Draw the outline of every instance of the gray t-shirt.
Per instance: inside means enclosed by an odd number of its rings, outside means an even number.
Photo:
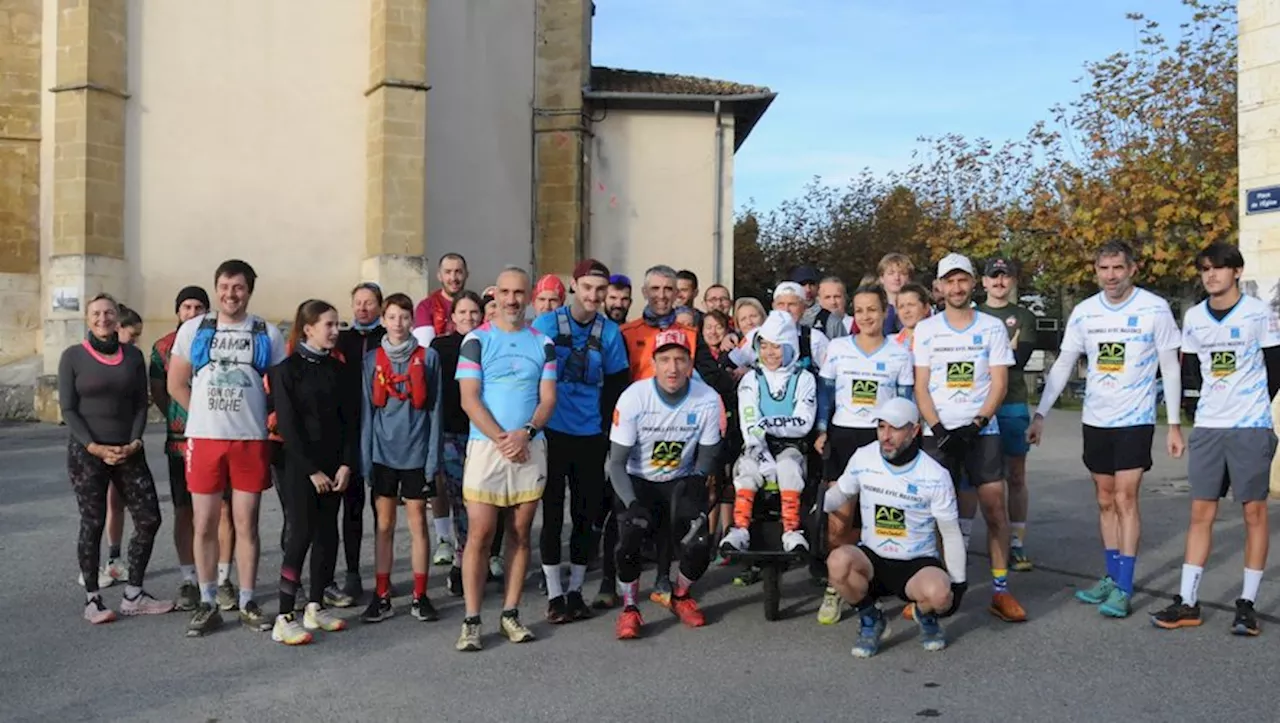
[[[85,341],[67,348],[61,356],[58,375],[59,401],[63,419],[74,440],[85,446],[94,443],[109,445],[124,445],[142,437],[146,422],[148,399],[148,379],[144,357],[138,349],[128,344],[121,344],[121,354],[111,358],[94,353]]]
[[[249,314],[242,322],[234,324],[219,324],[210,347],[208,364],[193,374],[186,435],[190,439],[239,440],[262,440],[267,438],[267,400],[263,376],[253,365],[254,338],[252,329],[259,318]],[[173,355],[191,361],[193,341],[205,317],[201,316],[187,321],[179,329],[172,351]],[[271,345],[270,367],[280,363],[287,355],[283,337],[275,325],[265,324]]]

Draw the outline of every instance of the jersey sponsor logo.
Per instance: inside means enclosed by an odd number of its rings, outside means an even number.
[[[768,428],[775,428],[795,425],[796,426],[803,425],[806,421],[798,417],[769,417],[760,421],[760,426]]]
[[[1230,339],[1240,339],[1240,327],[1230,327]]]
[[[651,456],[651,465],[658,471],[674,471],[680,468],[685,446],[685,441],[658,441],[653,444]]]
[[[1127,326],[1131,327],[1135,327],[1139,325],[1138,316],[1129,316],[1127,320]]]
[[[878,395],[878,390],[879,382],[875,380],[853,380],[851,384],[851,394],[850,403],[854,406],[875,406]]]
[[[874,522],[876,534],[883,537],[892,538],[905,538],[907,534],[904,509],[885,505],[876,504]]]
[[[876,549],[883,552],[899,553],[903,550],[901,546],[894,538],[886,538],[876,545]]]
[[[1227,351],[1217,351],[1211,352],[1210,358],[1211,368],[1211,375],[1217,378],[1225,377],[1234,373],[1237,369],[1237,356],[1235,351],[1225,350]]]
[[[1122,372],[1125,366],[1126,346],[1125,342],[1099,342],[1098,347],[1098,353],[1096,366],[1098,371],[1109,372]]]
[[[975,363],[968,361],[946,362],[946,386],[951,389],[973,389],[975,378]]]
[[[697,424],[697,414],[693,412],[687,413],[687,424],[692,425]]]

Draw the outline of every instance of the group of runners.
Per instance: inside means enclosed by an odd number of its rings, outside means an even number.
[[[229,260],[215,270],[213,299],[199,286],[184,287],[174,300],[178,326],[155,343],[149,365],[133,344],[142,326],[106,294],[88,302],[86,339],[64,351],[59,370],[60,405],[70,433],[67,467],[81,515],[77,554],[86,594],[84,617],[94,624],[115,620],[101,589],[123,580],[122,615],[190,611],[189,636],[207,636],[234,610],[242,624],[292,646],[348,626],[332,609],[355,606],[367,595],[359,569],[367,497],[373,501],[375,584],[360,620],[372,624],[394,616],[392,573],[396,519],[402,506],[412,540],[410,615],[424,622],[440,618],[427,592],[430,566],[448,565],[447,592],[465,599],[458,650],[480,650],[486,582],[503,581],[500,632],[514,643],[535,638],[519,616],[536,512],[543,511],[538,550],[548,623],[569,623],[621,606],[614,631],[620,640],[641,636],[640,577],[646,558],[657,562],[651,600],[693,628],[706,624],[692,591],[705,571],[761,544],[756,504],[777,502],[783,551],[825,562],[827,585],[817,620],[834,625],[851,606],[860,621],[854,656],[874,656],[887,625],[879,600],[898,596],[928,651],[947,646],[941,619],[957,611],[967,588],[966,557],[974,517],[985,519],[991,579],[990,614],[1019,623],[1028,616],[1009,589],[1009,569],[1028,571],[1026,456],[1083,355],[1087,361],[1082,457],[1096,487],[1106,574],[1076,596],[1112,618],[1130,615],[1140,531],[1138,495],[1157,425],[1157,379],[1163,377],[1169,455],[1189,453],[1192,511],[1179,596],[1151,619],[1161,629],[1200,625],[1199,590],[1218,502],[1230,488],[1245,510],[1245,576],[1231,631],[1248,636],[1260,632],[1253,607],[1267,554],[1266,496],[1275,445],[1269,405],[1280,384],[1280,329],[1274,309],[1238,290],[1243,258],[1234,246],[1210,244],[1194,260],[1208,298],[1187,311],[1181,332],[1166,301],[1134,284],[1137,264],[1129,246],[1111,241],[1098,249],[1094,263],[1101,292],[1075,306],[1034,415],[1022,369],[1036,347],[1036,318],[1017,302],[1017,271],[1007,259],[989,259],[979,275],[968,257],[950,253],[938,263],[932,290],[912,281],[917,271],[909,257],[890,253],[853,289],[804,265],[775,287],[769,307],[715,284],[700,295],[696,274],[659,265],[646,270],[639,288],[645,308],[632,320],[632,283],[591,258],[576,265],[570,284],[506,267],[481,296],[469,290],[466,259],[451,252],[438,261],[438,289],[419,302],[364,282],[351,291],[351,320],[344,328],[333,304],[312,298],[300,304],[287,334],[248,310],[257,275],[245,261]],[[165,415],[175,545],[183,578],[174,600],[156,600],[142,586],[162,515],[141,439],[152,403]],[[256,597],[261,494],[274,485],[283,511],[277,613],[265,613]],[[1178,417],[1185,375],[1202,379],[1194,430],[1184,444]],[[589,603],[583,592],[589,567],[600,564],[600,590]],[[134,522],[126,560],[120,561],[124,510]],[[810,539],[817,515],[826,515],[825,540]],[[569,519],[568,566],[562,564],[566,500]],[[308,554],[310,590],[297,600]],[[109,534],[108,563],[100,566],[103,530]],[[340,550],[347,565],[341,586],[335,577]],[[973,303],[980,280],[986,301]]]

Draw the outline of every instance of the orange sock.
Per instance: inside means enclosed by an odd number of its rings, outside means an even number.
[[[413,574],[414,578],[414,596],[419,597],[425,594],[427,586],[428,577],[428,573],[415,573]]]
[[[376,573],[376,595],[379,597],[388,597],[390,590],[390,573]]]
[[[800,516],[801,498],[801,492],[794,490],[781,490],[781,514],[784,531],[793,531],[799,529],[801,525]]]
[[[735,490],[734,513],[734,527],[749,528],[753,507],[755,490],[739,489]]]

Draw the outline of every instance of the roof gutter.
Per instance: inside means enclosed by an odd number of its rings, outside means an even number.
[[[771,92],[726,95],[710,94],[645,93],[608,91],[594,91],[584,87],[583,94],[585,98],[593,100],[616,100],[649,101],[725,103],[771,100],[776,97],[777,93]]]

